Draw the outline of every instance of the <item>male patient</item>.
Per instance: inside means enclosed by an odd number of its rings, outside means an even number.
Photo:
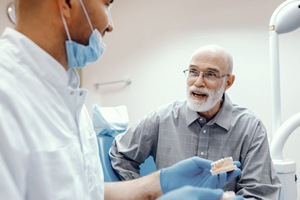
[[[214,161],[224,157],[230,157],[241,162],[242,175],[224,186],[224,190],[231,190],[247,199],[268,199],[273,200],[278,199],[281,185],[274,169],[270,155],[266,129],[260,119],[248,109],[233,104],[225,92],[234,83],[235,77],[232,73],[233,67],[232,57],[228,51],[218,45],[207,45],[196,50],[192,55],[189,67],[184,72],[187,78],[187,101],[176,101],[160,108],[150,113],[125,133],[117,136],[111,148],[110,155],[113,167],[122,179],[128,180],[140,177],[139,170],[139,165],[145,161],[149,156],[153,156],[158,170],[193,156],[197,156]]]

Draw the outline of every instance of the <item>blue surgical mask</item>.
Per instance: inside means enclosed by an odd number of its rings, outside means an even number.
[[[69,68],[77,67],[81,68],[86,66],[89,63],[95,62],[96,61],[100,58],[104,51],[106,47],[106,46],[102,41],[102,37],[101,35],[97,29],[95,29],[92,33],[89,39],[89,44],[86,46],[75,42],[70,40],[67,40],[65,44],[66,48],[68,63]]]
[[[88,22],[92,31],[92,32],[89,39],[89,44],[87,45],[83,45],[76,42],[72,41],[64,16],[62,14],[62,19],[67,33],[68,39],[65,43],[68,62],[69,69],[76,67],[82,68],[86,66],[88,63],[92,63],[96,61],[100,58],[104,51],[106,47],[102,40],[102,36],[98,30],[97,29],[93,29],[91,22],[88,15],[83,3],[82,4],[82,0],[79,0]]]

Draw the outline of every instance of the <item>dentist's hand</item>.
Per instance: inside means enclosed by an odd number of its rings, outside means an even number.
[[[218,189],[202,188],[190,186],[185,186],[170,192],[157,199],[160,200],[181,200],[185,199],[192,200],[220,200],[223,196],[223,191],[222,189]],[[238,195],[236,196],[229,199],[231,200],[243,200],[243,197]]]
[[[211,188],[214,189],[219,188],[223,188],[226,182],[228,182],[241,174],[240,168],[228,173],[223,172],[218,175],[216,174],[211,174],[210,170],[212,161],[200,158],[195,156],[182,161],[177,163],[170,167],[161,169],[160,176],[160,181],[161,187],[163,194],[186,185],[191,185],[191,186]],[[239,168],[240,163],[236,161],[234,162]]]

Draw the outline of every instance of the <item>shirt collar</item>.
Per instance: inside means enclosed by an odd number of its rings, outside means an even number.
[[[208,122],[208,125],[211,125],[215,123],[227,130],[229,130],[230,126],[231,118],[232,115],[231,115],[233,108],[232,103],[228,95],[224,93],[223,98],[223,103],[221,108],[215,117]],[[187,102],[186,104],[186,121],[188,126],[198,119],[200,117],[198,113],[197,112],[190,109],[187,105]]]
[[[31,66],[27,70],[34,71],[32,72],[36,73],[45,80],[46,80],[54,84],[68,85],[69,77],[66,71],[62,65],[43,49],[27,37],[21,33],[9,27],[4,30],[3,37],[11,41],[22,53],[19,55],[23,62],[26,62],[24,66]],[[23,50],[26,49],[26,51]]]
[[[212,125],[213,124],[215,123],[227,130],[229,130],[231,122],[232,116],[233,106],[231,101],[228,95],[225,93],[223,96],[223,103],[221,108],[215,117],[211,120],[208,123]]]
[[[187,126],[188,126],[193,123],[193,122],[199,118],[199,114],[195,111],[192,110],[188,107],[187,102],[185,102],[186,106],[186,118]]]

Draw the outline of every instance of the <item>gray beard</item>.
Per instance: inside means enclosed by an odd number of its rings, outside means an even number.
[[[190,109],[197,112],[204,112],[208,111],[216,105],[222,98],[225,84],[223,84],[221,88],[219,90],[213,91],[205,88],[197,89],[195,86],[187,87],[187,104]],[[193,99],[190,92],[194,90],[197,90],[208,94],[208,96],[207,100],[200,101],[198,100]]]

